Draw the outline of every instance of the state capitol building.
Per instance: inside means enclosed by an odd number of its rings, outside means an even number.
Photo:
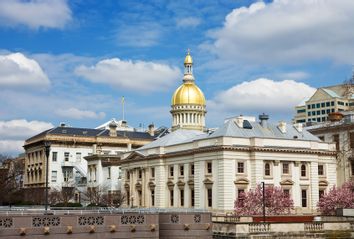
[[[207,129],[205,125],[206,109],[206,102],[203,92],[198,88],[193,73],[193,62],[189,51],[184,62],[184,73],[183,82],[173,94],[171,104],[172,123],[170,132],[141,147],[127,152],[120,158],[121,182],[121,189],[127,196],[124,207],[194,208],[205,209],[216,211],[233,211],[234,203],[240,193],[254,188],[263,181],[266,185],[280,186],[284,192],[290,195],[294,202],[295,212],[300,213],[315,212],[320,195],[336,184],[336,153],[334,145],[323,142],[305,130],[300,123],[292,125],[281,122],[275,125],[270,123],[267,114],[260,115],[258,120],[254,117],[239,116],[225,120],[223,125],[212,131]]]

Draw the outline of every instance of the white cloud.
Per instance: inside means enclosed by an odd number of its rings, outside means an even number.
[[[14,53],[6,55],[0,55],[0,86],[5,87],[47,87],[50,83],[47,76],[43,71],[39,64],[35,60],[28,58],[21,53]]]
[[[291,72],[286,72],[280,73],[277,75],[281,78],[286,79],[301,80],[305,79],[309,77],[309,74],[307,72],[299,71],[295,71]]]
[[[28,121],[24,119],[13,119],[15,120],[5,121],[0,121],[0,140],[19,139],[25,139],[25,138],[33,136],[43,131],[54,127],[51,123],[40,121]]]
[[[120,88],[137,91],[159,91],[164,90],[173,84],[176,80],[181,78],[181,73],[179,69],[175,67],[171,67],[167,65],[152,62],[138,61],[123,61],[117,58],[113,58],[100,61],[95,65],[90,67],[82,65],[76,68],[75,73],[93,82],[109,84],[115,87]]]
[[[13,155],[15,156],[20,153],[24,151],[23,147],[22,146],[24,145],[24,141],[22,140],[0,140],[0,153],[4,155]]]
[[[192,27],[192,28],[197,26],[201,24],[201,20],[200,18],[192,17],[181,17],[176,20],[176,23],[177,27],[181,28]]]
[[[75,108],[71,107],[73,108],[64,109],[60,109],[56,110],[56,114],[62,117],[76,119],[83,119],[87,118],[94,119],[101,119],[105,117],[105,113],[103,112],[95,113],[97,112],[86,110],[82,110]]]
[[[151,23],[147,22],[147,23],[120,26],[120,27],[117,33],[117,44],[121,46],[144,47],[148,47],[153,46],[157,44],[161,38],[162,33],[161,30],[161,26],[156,23]]]
[[[34,29],[42,27],[47,28],[63,28],[67,23],[71,21],[72,17],[71,15],[72,13],[68,5],[66,0],[31,0],[27,1],[19,0],[0,0],[0,24],[5,25],[11,26],[16,25],[24,25]]]
[[[7,154],[14,155],[24,151],[22,146],[23,146],[26,139],[53,127],[51,123],[40,121],[28,121],[24,119],[13,119],[15,120],[4,121],[0,121],[0,154]]]
[[[235,115],[238,114],[249,114],[256,115],[263,112],[271,114],[286,115],[289,119],[293,116],[295,106],[301,102],[303,98],[311,96],[315,91],[316,89],[309,86],[309,85],[291,80],[276,81],[264,78],[260,78],[255,80],[236,85],[227,90],[220,92],[210,101],[208,103],[209,112],[214,110],[220,112],[218,111],[228,112]]]
[[[350,31],[354,23],[353,13],[354,9],[354,1],[350,0],[339,0],[335,1],[321,0],[276,0],[271,3],[258,2],[253,4],[248,7],[243,7],[235,9],[226,16],[224,24],[222,28],[211,33],[215,41],[212,45],[206,45],[221,58],[227,60],[247,60],[258,63],[284,63],[299,64],[306,60],[330,59],[341,62],[353,64],[354,58],[354,31]]]

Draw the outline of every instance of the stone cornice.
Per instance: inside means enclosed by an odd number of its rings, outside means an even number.
[[[156,154],[150,155],[143,157],[142,156],[135,158],[129,158],[122,160],[121,164],[129,163],[131,162],[143,160],[165,159],[173,157],[184,156],[210,152],[231,151],[254,152],[266,152],[285,153],[306,154],[319,155],[332,156],[336,156],[336,151],[316,150],[312,149],[300,148],[273,147],[265,147],[243,146],[232,146],[222,145],[220,146],[210,146],[193,149],[163,154]]]

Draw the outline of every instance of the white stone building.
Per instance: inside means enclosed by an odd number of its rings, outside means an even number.
[[[260,122],[256,122],[252,117],[237,117],[226,120],[224,124],[212,132],[204,131],[205,99],[202,91],[192,90],[184,94],[179,94],[180,86],[173,95],[171,108],[173,132],[129,153],[124,154],[121,164],[122,174],[122,184],[128,197],[126,206],[151,207],[191,207],[225,211],[233,210],[234,202],[237,198],[239,193],[256,187],[259,183],[264,182],[268,185],[281,186],[285,192],[290,194],[298,212],[314,212],[320,194],[327,190],[336,183],[336,166],[334,145],[322,142],[318,138],[303,130],[301,124],[291,125],[282,122],[277,125],[270,124],[266,115],[260,116]],[[195,88],[194,78],[192,74],[192,59],[188,53],[185,62],[185,72],[183,85],[188,84]],[[199,114],[202,120],[192,117]]]
[[[26,158],[25,163],[24,188],[38,188],[44,190],[46,181],[46,166],[45,143],[50,143],[50,152],[48,160],[48,184],[50,188],[59,190],[63,187],[73,187],[78,188],[76,198],[79,201],[79,192],[85,191],[87,187],[93,187],[100,186],[105,189],[105,192],[113,192],[120,189],[120,170],[117,164],[112,162],[108,164],[102,163],[100,156],[109,160],[110,158],[115,159],[123,152],[138,148],[155,139],[150,132],[137,132],[128,128],[124,131],[124,124],[120,126],[120,130],[116,130],[117,126],[115,119],[103,125],[97,129],[68,127],[64,125],[47,130],[26,140],[24,145]],[[105,125],[109,125],[108,129]]]
[[[354,112],[346,111],[348,112],[343,112],[342,116],[337,118],[333,117],[333,121],[328,121],[323,123],[310,126],[306,128],[307,130],[321,139],[322,141],[335,144],[336,148],[337,156],[337,185],[341,185],[345,182],[354,179]],[[338,112],[336,115],[339,116]]]

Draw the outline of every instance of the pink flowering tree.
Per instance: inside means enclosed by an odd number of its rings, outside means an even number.
[[[238,198],[235,202],[235,211],[236,215],[242,216],[263,215],[263,193],[262,186],[259,184],[253,191],[252,189],[245,193],[241,193]],[[265,191],[265,205],[267,215],[276,215],[289,214],[293,208],[293,200],[289,196],[289,195],[284,193],[280,187],[272,186],[266,186]]]
[[[336,211],[337,208],[354,208],[354,183],[352,182],[345,182],[341,187],[337,187],[333,186],[329,191],[329,192],[324,194],[320,199],[317,205],[318,209],[318,211],[322,213],[324,215],[334,215]]]

